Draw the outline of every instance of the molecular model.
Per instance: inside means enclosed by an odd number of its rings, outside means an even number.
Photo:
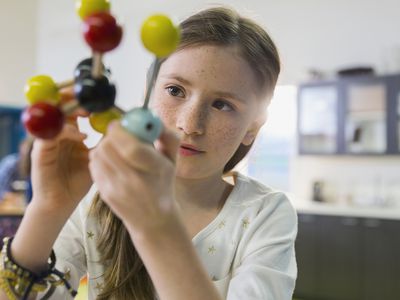
[[[126,113],[115,105],[116,91],[115,85],[110,81],[111,71],[105,67],[102,61],[103,54],[114,49],[119,45],[124,32],[110,13],[110,5],[109,0],[81,0],[76,3],[77,13],[83,21],[83,35],[86,42],[93,52],[92,57],[82,60],[75,69],[73,79],[63,82],[55,83],[53,79],[46,75],[40,75],[30,78],[25,87],[25,95],[30,105],[24,111],[22,115],[22,122],[29,133],[36,138],[51,139],[57,136],[62,129],[67,116],[72,114],[77,108],[83,108],[89,115],[89,121],[94,130],[105,134],[108,125],[112,120],[121,119],[122,126],[131,133],[146,142],[153,142],[160,135],[162,127],[161,121],[148,109],[148,104],[155,81],[159,70],[161,59],[174,51],[178,44],[180,37],[179,30],[166,15],[153,15],[146,19],[141,28],[141,40],[146,49],[155,55],[154,62],[151,69],[143,106],[135,108]],[[65,103],[61,103],[59,90],[63,88],[73,86],[76,100]]]

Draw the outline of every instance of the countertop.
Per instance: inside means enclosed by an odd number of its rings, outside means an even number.
[[[3,208],[5,207],[0,207],[0,217],[3,216],[21,216],[25,213],[24,212],[25,209],[18,207],[11,207]]]
[[[393,207],[385,206],[365,206],[331,203],[325,203],[310,201],[292,201],[292,204],[298,213],[340,216],[355,217],[374,218],[387,219],[400,220],[400,206]],[[19,201],[4,201],[0,203],[0,216],[9,215],[23,215],[25,208]]]
[[[308,201],[292,201],[293,205],[298,213],[312,214],[329,215],[355,217],[375,218],[386,219],[400,220],[400,207],[370,206],[362,206],[342,204],[330,203],[324,203]]]
[[[14,216],[18,216],[23,215],[26,207],[25,199],[23,194],[15,193],[5,193],[4,198],[0,200],[0,216],[10,216],[10,215]]]

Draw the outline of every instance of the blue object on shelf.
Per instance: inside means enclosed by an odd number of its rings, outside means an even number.
[[[21,116],[23,108],[18,107],[14,107],[0,106],[0,159],[8,154],[13,153],[18,153],[19,144],[24,138],[26,134],[25,133],[24,127],[21,121]]]

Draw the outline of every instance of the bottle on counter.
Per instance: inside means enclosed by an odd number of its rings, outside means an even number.
[[[325,200],[323,194],[323,185],[324,185],[322,181],[315,181],[313,184],[312,199],[313,201],[320,202],[324,202]]]

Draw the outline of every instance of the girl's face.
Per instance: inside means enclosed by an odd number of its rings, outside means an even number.
[[[177,177],[197,179],[222,174],[225,165],[233,155],[241,143],[248,145],[252,142],[263,121],[260,122],[260,109],[262,101],[255,75],[246,61],[242,59],[235,47],[228,47],[204,45],[202,46],[185,48],[173,54],[162,64],[155,87],[154,110],[160,117],[165,125],[175,128],[183,133],[182,141],[177,160]],[[199,151],[191,151],[184,148],[193,147]]]

